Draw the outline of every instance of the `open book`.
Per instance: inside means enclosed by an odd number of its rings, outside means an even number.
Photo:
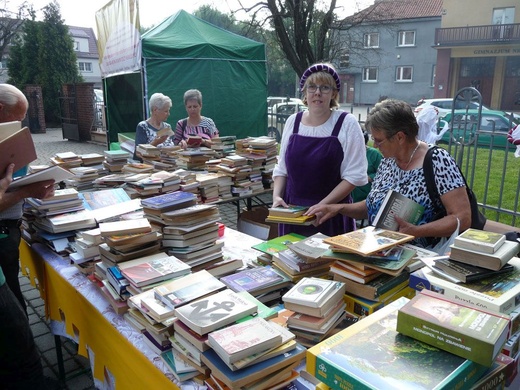
[[[50,167],[36,172],[13,180],[9,187],[9,189],[17,188],[25,185],[48,180],[53,180],[57,183],[74,176],[74,174],[67,170],[56,165]]]

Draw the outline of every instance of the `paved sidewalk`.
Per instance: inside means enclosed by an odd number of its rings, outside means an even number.
[[[25,276],[20,275],[20,281],[25,298],[28,303],[29,320],[35,340],[42,357],[45,375],[55,379],[59,378],[58,362],[54,339],[45,316],[44,301],[40,298],[38,290],[33,287]],[[50,158],[57,153],[71,151],[77,154],[96,153],[101,153],[106,150],[106,146],[91,143],[63,140],[61,129],[47,129],[46,133],[32,135],[36,148],[38,159],[32,164],[50,164]],[[86,390],[95,389],[88,359],[77,355],[77,345],[67,338],[61,337],[63,357],[65,369],[65,380],[62,388],[70,390]],[[223,224],[232,228],[236,228],[236,206],[232,204],[224,204],[219,207]]]

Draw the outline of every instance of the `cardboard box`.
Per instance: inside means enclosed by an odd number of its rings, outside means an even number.
[[[254,207],[250,210],[244,209],[239,216],[237,224],[237,230],[263,240],[269,240],[278,236],[278,228],[277,224],[264,222],[268,215],[268,208],[261,206]]]

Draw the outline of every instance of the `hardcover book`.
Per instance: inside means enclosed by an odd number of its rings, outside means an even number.
[[[373,280],[363,284],[354,282],[335,274],[333,279],[345,282],[346,292],[359,296],[366,299],[379,301],[396,289],[400,289],[409,282],[409,272],[403,272],[396,276],[385,274],[379,276]]]
[[[468,389],[485,372],[486,367],[474,362],[441,350],[417,340],[396,332],[397,310],[410,300],[401,298],[354,324],[309,349],[307,353],[306,371],[330,387],[337,389],[444,389]]]
[[[271,223],[280,223],[298,225],[305,225],[303,226],[311,225],[316,218],[316,216],[314,215],[303,215],[296,217],[285,217],[271,216],[269,214],[265,221]]]
[[[307,262],[313,262],[320,261],[322,256],[328,249],[329,245],[323,242],[324,238],[325,239],[330,237],[321,233],[317,233],[313,235],[295,243],[289,244],[287,245],[289,249],[297,255],[302,261]]]
[[[0,172],[5,172],[7,166],[11,163],[15,164],[13,173],[26,166],[33,161],[37,159],[37,156],[30,130],[26,127],[20,129],[20,122],[9,122],[0,124],[4,128],[8,126],[14,128],[18,127],[18,130],[10,131],[4,131],[4,129],[0,129]]]
[[[435,275],[430,269],[426,268],[421,269],[410,274],[410,286],[417,290],[427,289],[441,293],[447,297],[452,298],[464,304],[481,309],[503,314],[509,314],[517,307],[520,301],[520,259],[515,257],[509,262],[516,268],[513,272],[497,275],[493,277],[483,279],[467,284],[451,282]]]
[[[203,335],[232,323],[241,318],[257,312],[257,306],[250,302],[231,290],[226,289],[210,296],[192,302],[175,309],[175,315],[189,327],[200,335]]]
[[[505,264],[499,271],[495,271],[448,259],[439,259],[434,262],[434,267],[438,268],[464,283],[468,283],[500,274],[514,271],[514,267],[510,264]]]
[[[254,318],[247,321],[228,326],[222,329],[212,332],[208,334],[208,343],[214,349],[224,362],[231,364],[243,358],[272,348],[281,345],[282,337],[279,331],[262,318]]]
[[[398,224],[394,217],[397,216],[414,225],[418,223],[424,212],[424,207],[416,202],[393,190],[389,190],[386,195],[373,221],[372,225],[376,227],[394,231],[398,231]]]
[[[503,234],[470,228],[465,231],[456,237],[455,236],[454,244],[458,247],[471,250],[488,253],[495,253],[500,246],[505,242],[506,236]]]
[[[442,295],[428,290],[423,290],[398,310],[397,331],[410,337],[485,366],[490,367],[506,341],[508,337],[509,325],[509,318],[504,316],[466,306]]]
[[[520,249],[520,243],[506,240],[494,253],[489,253],[461,248],[454,244],[450,246],[450,259],[477,266],[493,270],[498,270],[504,266],[513,257],[517,255]]]
[[[415,238],[411,235],[384,229],[376,228],[372,226],[369,226],[364,228],[336,236],[324,239],[323,242],[330,245],[332,251],[336,248],[358,254],[363,256],[367,256],[412,240]]]
[[[193,273],[160,285],[153,289],[155,297],[169,307],[173,309],[194,300],[216,292],[226,288],[225,284],[220,281],[206,270],[202,270],[197,272]]]
[[[345,284],[341,282],[311,277],[306,277],[302,279],[285,294],[284,294],[282,298],[285,303],[289,302],[290,303],[317,308],[322,306],[328,300],[338,301],[345,292]]]

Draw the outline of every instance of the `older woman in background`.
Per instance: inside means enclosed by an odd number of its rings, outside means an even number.
[[[172,106],[172,102],[169,97],[161,93],[154,93],[149,100],[150,117],[137,125],[136,132],[135,142],[134,159],[141,160],[141,159],[136,153],[137,146],[141,144],[150,144],[157,147],[164,147],[173,146],[174,144],[172,137],[173,133],[170,124],[166,122],[166,121],[170,114],[170,110]]]
[[[300,84],[302,99],[308,110],[291,115],[286,122],[282,137],[278,162],[274,170],[273,206],[287,207],[288,205],[309,206],[320,204],[351,203],[351,191],[356,187],[367,183],[367,162],[363,134],[359,124],[353,115],[337,109],[340,86],[339,76],[331,64],[315,64],[307,69],[301,77]],[[355,220],[340,215],[319,226],[303,226],[279,224],[279,236],[293,232],[308,236],[318,232],[331,236],[341,234],[355,229]]]
[[[190,89],[184,93],[184,102],[188,117],[177,122],[175,132],[174,143],[186,149],[188,145],[187,141],[190,136],[198,136],[202,138],[201,146],[211,147],[211,139],[219,136],[219,132],[214,122],[211,118],[207,117],[201,115],[202,105],[202,95],[200,91],[196,89]]]

